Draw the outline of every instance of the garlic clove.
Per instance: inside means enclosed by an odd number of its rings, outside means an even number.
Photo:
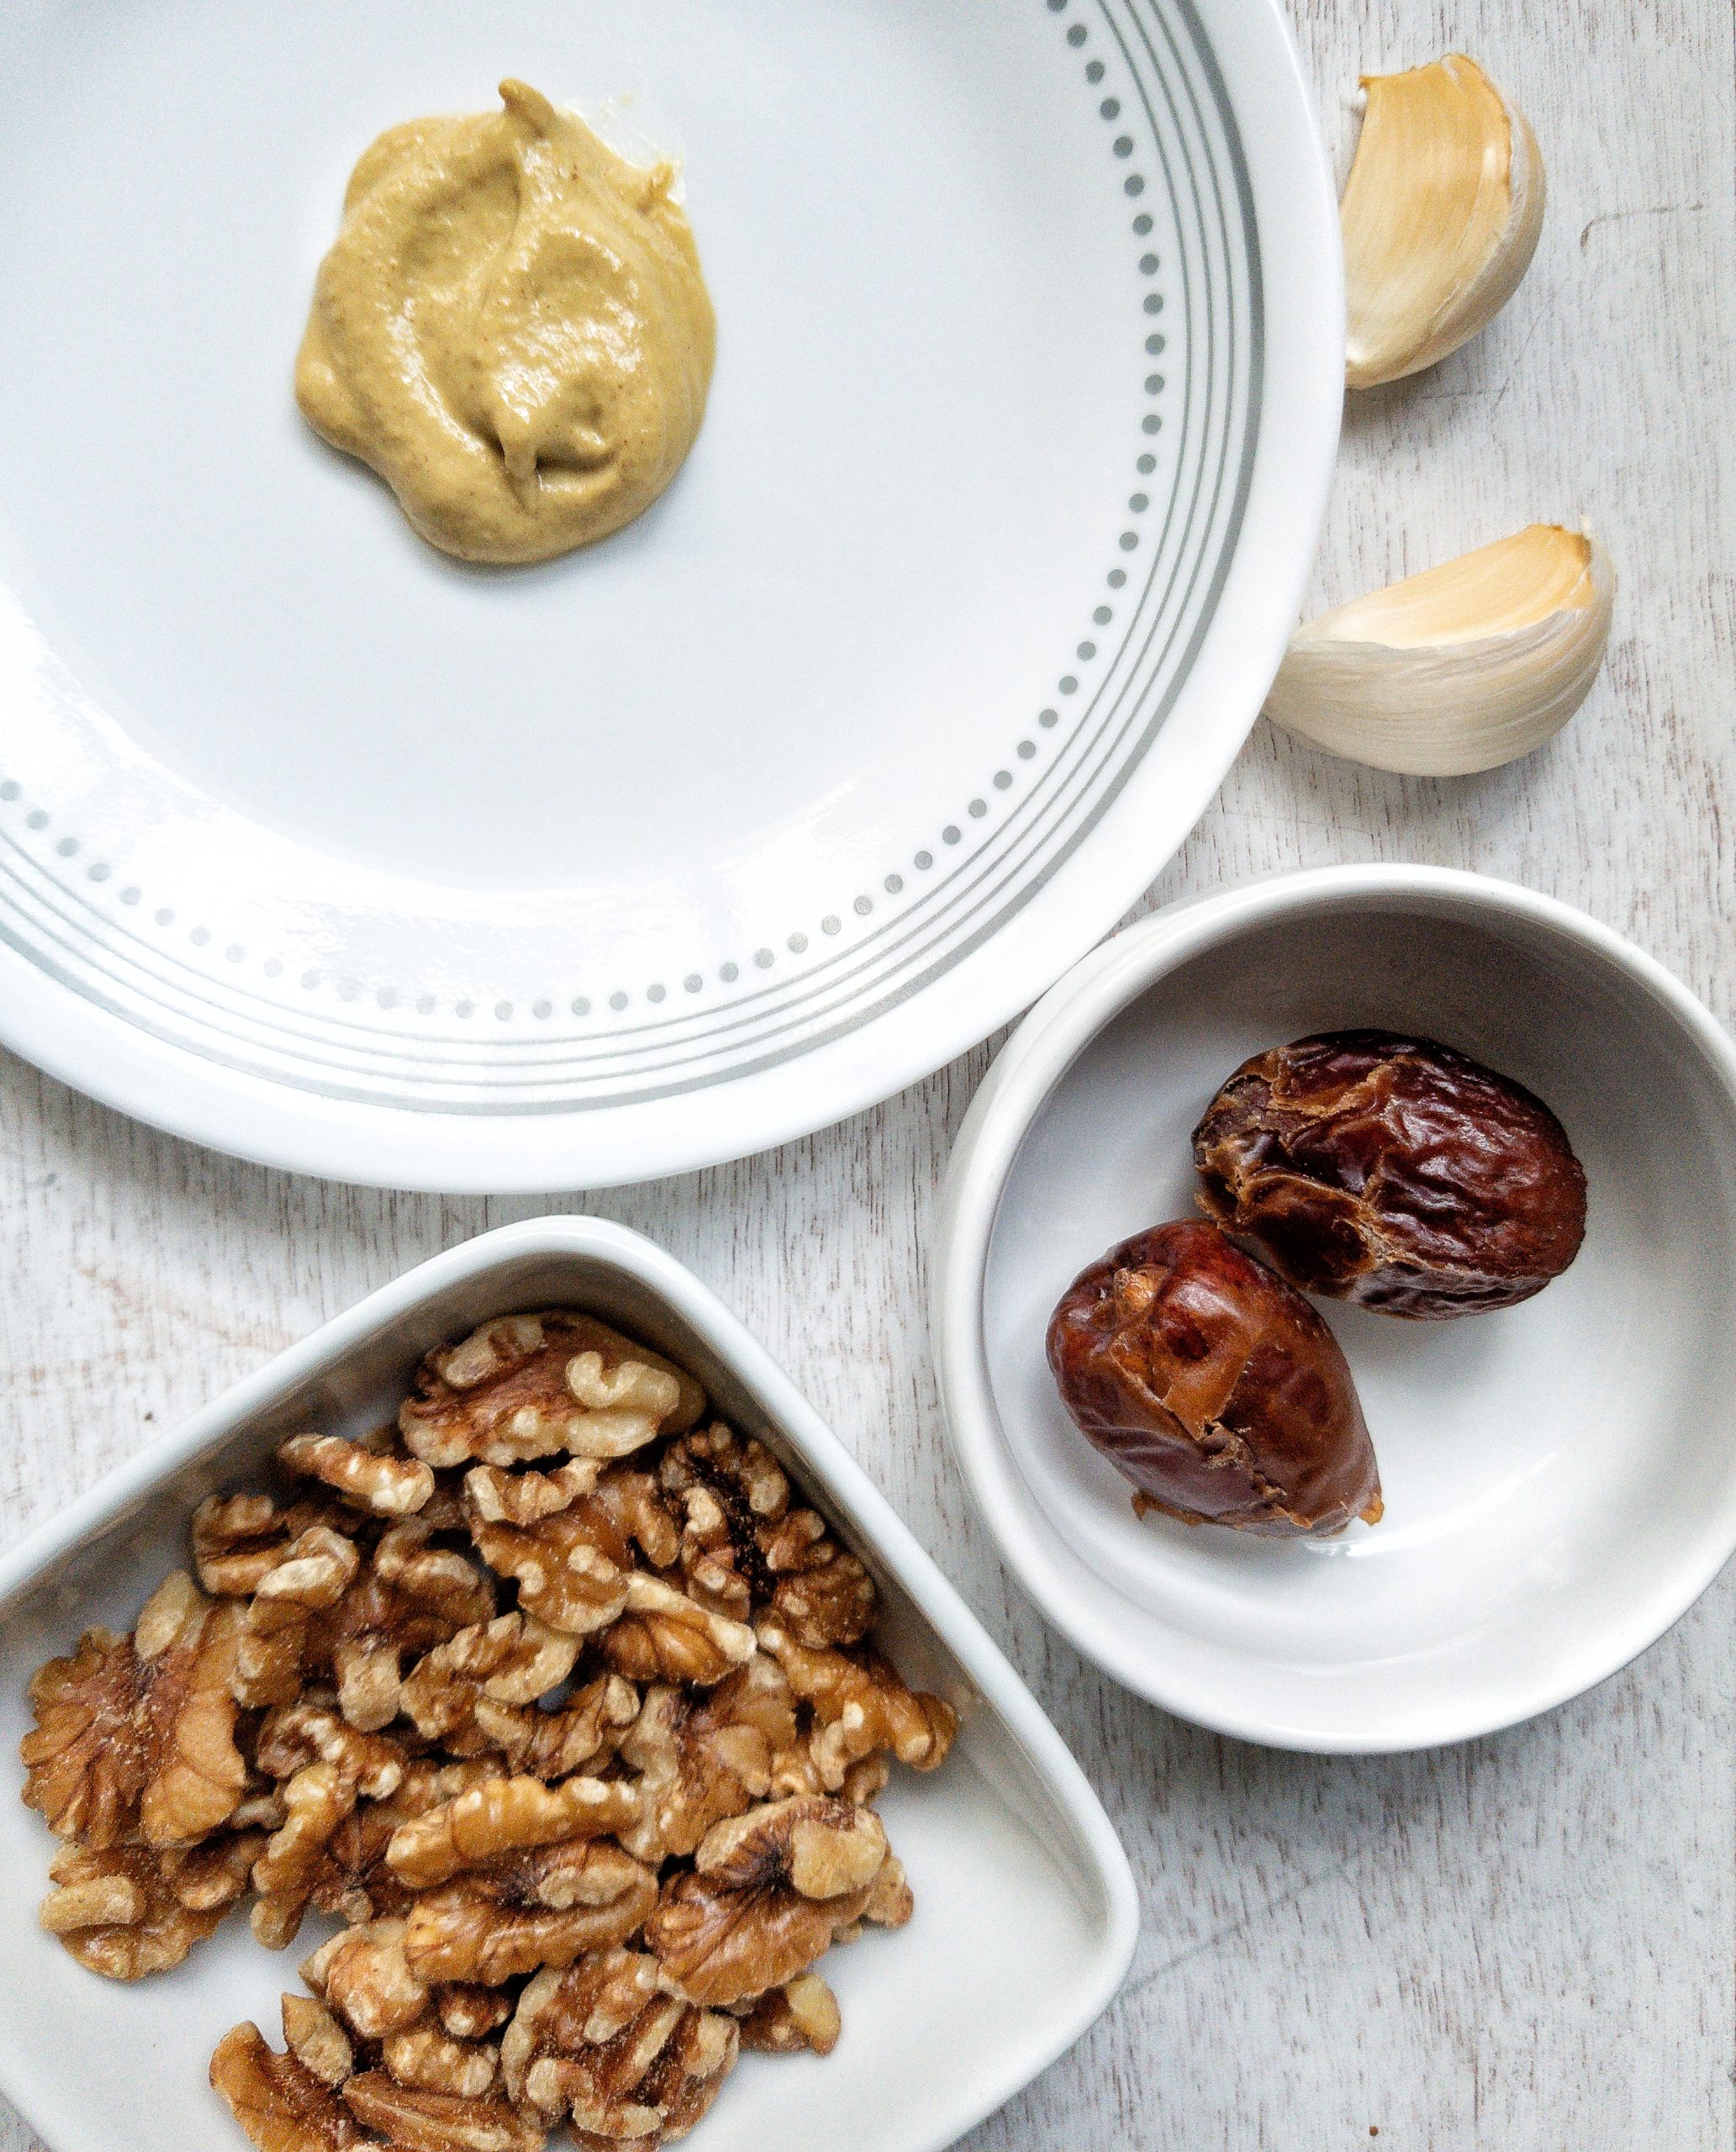
[[[1286,730],[1333,752],[1381,769],[1411,774],[1461,775],[1496,767],[1530,752],[1556,733],[1583,701],[1603,660],[1610,629],[1616,578],[1606,554],[1592,538],[1554,525],[1538,525],[1334,609],[1301,629],[1293,640],[1266,700],[1265,714]]]
[[[1393,381],[1435,364],[1482,328],[1511,297],[1533,256],[1543,214],[1545,186],[1541,157],[1528,124],[1474,61],[1458,54],[1405,73],[1362,77],[1367,100],[1360,137],[1340,208],[1348,300],[1348,386],[1358,389]]]

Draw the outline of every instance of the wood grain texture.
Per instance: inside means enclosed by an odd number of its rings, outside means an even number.
[[[545,1208],[590,1208],[652,1234],[714,1285],[808,1390],[1012,1655],[1101,1790],[1141,1875],[1145,1927],[1129,1987],[1083,2044],[968,2141],[975,2152],[1054,2152],[1102,2141],[1176,2152],[1365,2145],[1377,2127],[1380,2152],[1736,2149],[1731,2066],[1736,2012],[1736,1583],[1727,1578],[1642,1662],[1569,1709],[1500,1738],[1423,1758],[1331,1761],[1264,1753],[1184,1727],[1110,1685],[1044,1627],[998,1564],[947,1456],[926,1342],[924,1267],[947,1147],[988,1058],[983,1048],[878,1111],[752,1162],[583,1202],[446,1200],[348,1190],[230,1163],[124,1122],[13,1062],[0,1066],[5,1232],[0,1236],[0,1522],[11,1538],[216,1390],[415,1260],[490,1226]],[[1346,100],[1358,74],[1467,49],[1529,113],[1549,164],[1550,204],[1538,261],[1501,319],[1435,372],[1354,403],[1314,594],[1322,606],[1543,517],[1594,521],[1623,577],[1610,665],[1582,715],[1552,746],[1517,767],[1458,783],[1391,778],[1334,762],[1261,728],[1150,905],[1276,868],[1362,857],[1466,864],[1555,892],[1633,934],[1731,1017],[1733,698],[1736,233],[1732,13],[1706,0],[1580,0],[1544,9],[1427,0],[1300,0],[1299,36],[1342,172],[1355,129]]]

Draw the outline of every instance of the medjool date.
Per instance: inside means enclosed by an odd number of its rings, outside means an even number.
[[[1349,1371],[1336,1341],[1316,1311],[1274,1273],[1247,1254],[1215,1226],[1190,1218],[1161,1225],[1118,1245],[1077,1278],[1055,1310],[1047,1331],[1047,1355],[1063,1404],[1079,1429],[1136,1487],[1135,1507],[1275,1537],[1340,1532],[1354,1516],[1374,1523],[1382,1511],[1375,1458]]]
[[[1400,1316],[1433,1321],[1507,1306],[1533,1296],[1575,1259],[1586,1227],[1586,1178],[1559,1121],[1545,1105],[1518,1084],[1438,1042],[1373,1029],[1319,1034],[1251,1058],[1222,1085],[1193,1133],[1204,1210],[1299,1288]]]

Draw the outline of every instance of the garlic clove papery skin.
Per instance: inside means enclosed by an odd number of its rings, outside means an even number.
[[[1360,137],[1341,204],[1348,319],[1347,383],[1359,389],[1396,380],[1434,365],[1481,329],[1512,296],[1533,258],[1541,227],[1546,192],[1542,160],[1528,124],[1473,61],[1457,54],[1405,73],[1363,77],[1367,101]]]
[[[1554,525],[1538,525],[1329,612],[1297,631],[1269,694],[1264,714],[1286,730],[1330,752],[1388,772],[1429,776],[1464,775],[1500,766],[1534,751],[1561,728],[1583,701],[1603,661],[1610,630],[1616,578],[1607,555],[1591,537]]]

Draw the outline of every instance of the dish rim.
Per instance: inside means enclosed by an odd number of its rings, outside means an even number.
[[[1343,283],[1335,190],[1295,44],[1277,0],[1178,0],[1199,23],[1246,161],[1248,212],[1258,242],[1264,380],[1243,529],[1227,556],[1224,587],[1163,728],[1185,746],[1148,754],[1085,847],[949,973],[947,991],[930,981],[844,1035],[818,1042],[789,1064],[750,1070],[703,1092],[589,1110],[469,1116],[331,1100],[215,1064],[87,1003],[0,942],[0,1036],[50,1075],[168,1133],[267,1166],[354,1183],[451,1192],[541,1194],[551,1185],[598,1188],[694,1169],[772,1147],[852,1116],[925,1077],[1013,1018],[1123,915],[1187,836],[1247,738],[1295,622],[1325,511],[1343,411]],[[920,1004],[920,1022],[900,1015]]]
[[[1601,1671],[1540,1683],[1522,1709],[1443,1711],[1433,1730],[1415,1738],[1290,1727],[1238,1708],[1233,1690],[1206,1698],[1165,1680],[1163,1664],[1128,1643],[1116,1622],[1057,1590],[1057,1557],[1026,1516],[1032,1498],[1009,1447],[995,1398],[982,1331],[987,1262],[1001,1200],[1023,1142],[1074,1060],[1138,996],[1215,944],[1286,917],[1407,898],[1531,922],[1562,936],[1643,988],[1702,1054],[1736,1123],[1736,1044],[1687,987],[1629,938],[1554,896],[1469,870],[1407,863],[1356,862],[1280,873],[1166,909],[1111,939],[1055,985],[1005,1046],[976,1093],[956,1138],[942,1192],[929,1314],[948,1443],[974,1501],[1010,1570],[1047,1619],[1112,1679],[1162,1708],[1217,1733],[1299,1753],[1385,1755],[1449,1746],[1522,1724],[1601,1685],[1656,1643],[1696,1603],[1736,1553],[1736,1476],[1725,1495],[1720,1529],[1697,1559],[1673,1568],[1639,1612],[1617,1624]],[[1095,1578],[1105,1593],[1121,1598],[1107,1579]],[[1065,1557],[1095,1575],[1069,1546]]]
[[[340,1369],[348,1356],[451,1287],[538,1257],[600,1258],[662,1299],[764,1408],[797,1457],[847,1504],[863,1538],[932,1627],[1072,1823],[1102,1901],[1103,1916],[1091,1977],[1054,2032],[977,2111],[909,2141],[907,2152],[936,2152],[998,2109],[1075,2044],[1116,1998],[1130,1967],[1140,1928],[1137,1892],[1129,1860],[1100,1800],[1058,1733],[1004,1654],[843,1443],[747,1327],[691,1270],[645,1236],[612,1221],[580,1216],[547,1216],[492,1229],[419,1263],[327,1321],[164,1433],[0,1554],[0,1617],[53,1565],[115,1527],[182,1469],[216,1452],[243,1427],[309,1379]],[[9,2083],[0,2081],[0,2093],[51,2144]]]

